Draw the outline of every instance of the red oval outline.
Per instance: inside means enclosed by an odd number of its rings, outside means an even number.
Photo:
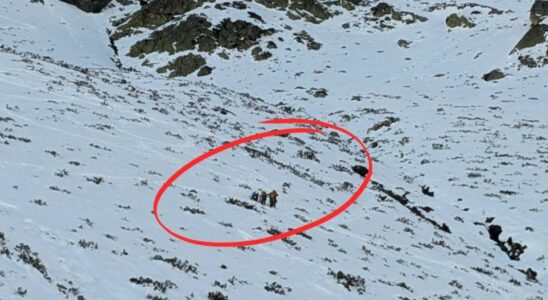
[[[349,136],[360,145],[365,155],[368,162],[368,172],[364,179],[354,194],[345,202],[335,210],[316,220],[294,229],[279,234],[251,240],[219,242],[215,241],[199,240],[189,238],[174,232],[165,225],[161,220],[158,213],[158,206],[162,196],[175,180],[176,180],[184,173],[204,160],[223,151],[244,143],[272,136],[282,135],[296,133],[324,133],[321,130],[303,127],[297,127],[285,129],[281,129],[263,132],[240,138],[222,145],[200,155],[183,166],[167,179],[161,187],[155,197],[153,207],[153,213],[158,224],[168,233],[172,236],[178,239],[195,245],[211,247],[240,247],[257,245],[282,239],[315,227],[320,225],[334,218],[340,214],[356,201],[366,188],[371,179],[373,171],[373,165],[371,157],[365,145],[359,138],[349,131],[341,127],[323,121],[295,118],[287,119],[273,119],[260,122],[262,124],[303,124],[320,126],[330,128],[343,133]]]

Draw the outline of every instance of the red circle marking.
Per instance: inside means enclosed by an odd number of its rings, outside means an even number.
[[[349,136],[360,145],[365,155],[368,162],[368,172],[361,184],[353,195],[337,209],[316,220],[294,229],[278,234],[256,239],[239,241],[229,241],[223,242],[192,239],[176,233],[167,227],[161,220],[158,213],[158,206],[163,195],[173,182],[190,169],[210,157],[221,152],[242,144],[272,136],[284,135],[298,133],[323,133],[321,130],[303,127],[298,127],[268,131],[255,134],[231,141],[198,156],[183,166],[167,179],[156,194],[153,206],[153,212],[156,220],[161,227],[172,236],[180,240],[196,245],[212,247],[239,247],[257,245],[289,237],[296,234],[318,226],[332,219],[340,214],[356,201],[363,192],[371,180],[373,168],[372,160],[368,151],[364,144],[359,138],[349,131],[341,127],[328,123],[316,120],[292,118],[293,119],[275,119],[262,121],[261,124],[303,124],[320,126],[329,128],[343,133]]]

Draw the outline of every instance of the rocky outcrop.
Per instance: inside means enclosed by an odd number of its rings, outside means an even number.
[[[531,68],[540,67],[548,64],[548,47],[530,49],[533,51],[522,51],[525,49],[534,48],[540,45],[546,45],[546,36],[548,33],[548,24],[545,24],[548,13],[548,2],[536,0],[532,6],[530,12],[530,17],[531,27],[518,42],[511,52],[511,54],[515,52],[520,52],[518,58],[520,65]]]
[[[274,29],[263,29],[255,25],[245,21],[240,20],[234,21],[230,19],[225,19],[219,24],[212,28],[212,25],[205,17],[196,15],[190,15],[186,20],[176,25],[169,26],[159,31],[155,31],[149,38],[138,42],[132,46],[128,55],[132,57],[138,57],[143,54],[148,54],[154,52],[165,52],[172,54],[182,51],[197,49],[198,51],[207,52],[212,51],[218,47],[229,49],[245,50],[256,44],[262,37],[273,33]]]
[[[258,47],[253,48],[251,53],[254,58],[256,61],[260,61],[265,60],[271,57],[272,55],[270,52],[266,51],[264,51],[261,47],[257,46]]]
[[[154,29],[172,20],[176,17],[191,11],[196,8],[200,7],[204,2],[203,0],[157,0],[144,4],[142,8],[131,16],[125,23],[118,27],[117,31],[111,36],[116,40],[129,35],[139,28],[143,28]]]
[[[188,54],[177,58],[173,61],[167,65],[156,70],[158,71],[156,72],[163,73],[170,71],[169,77],[186,76],[191,74],[206,64],[206,60],[202,56],[193,54]],[[207,71],[201,71],[201,76],[206,75]]]
[[[546,43],[546,38],[545,36],[548,31],[548,25],[544,24],[538,24],[532,26],[529,30],[517,44],[516,43],[515,49],[520,50],[526,48],[530,48],[540,44]]]
[[[213,36],[220,47],[231,49],[245,50],[256,44],[261,37],[273,34],[275,29],[263,29],[246,21],[239,20],[233,21],[230,19],[224,19],[220,24],[213,29]]]
[[[386,3],[382,2],[376,6],[370,9],[374,17],[381,17],[386,15],[390,15],[395,12],[394,8],[390,5]]]
[[[211,32],[210,28],[212,25],[206,18],[196,15],[191,15],[184,21],[176,25],[169,26],[159,31],[153,32],[149,38],[138,42],[131,47],[128,55],[132,57],[137,57],[142,54],[147,54],[155,52],[166,52],[170,54],[181,51],[194,49],[196,46],[205,51],[213,47],[211,40]]]
[[[505,74],[501,71],[499,69],[495,69],[490,72],[483,75],[483,80],[488,81],[498,80],[504,78],[505,76]]]
[[[365,166],[359,165],[354,165],[352,168],[353,171],[363,177],[367,176],[368,170]]]
[[[475,27],[475,24],[470,21],[464,16],[460,16],[454,13],[453,13],[446,18],[446,25],[450,28],[460,27],[469,28]]]
[[[532,25],[534,26],[540,24],[547,16],[548,18],[548,1],[544,0],[536,0],[533,5],[530,11],[530,20]]]
[[[408,11],[401,11],[389,4],[384,2],[379,2],[377,5],[370,8],[370,14],[364,18],[366,22],[375,24],[374,28],[381,30],[386,30],[395,28],[395,22],[400,22],[406,24],[412,24],[418,21],[423,22],[427,21],[427,18]]]
[[[331,15],[327,9],[319,2],[315,0],[254,0],[258,3],[268,8],[271,8],[279,10],[286,10],[289,18],[296,19],[304,18],[307,21],[314,23],[319,23],[331,17]]]
[[[111,0],[61,0],[61,1],[74,5],[80,9],[86,12],[97,13],[99,12],[109,4]]]

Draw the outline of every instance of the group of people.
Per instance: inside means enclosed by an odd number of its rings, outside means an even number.
[[[275,208],[276,206],[278,193],[274,190],[268,194],[264,191],[259,191],[261,192],[254,191],[251,195],[250,199],[253,201],[259,202],[261,204],[265,205],[266,203],[267,198],[268,198],[270,207]]]

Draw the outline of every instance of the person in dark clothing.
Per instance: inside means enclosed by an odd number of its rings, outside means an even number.
[[[261,191],[260,195],[259,196],[259,202],[264,205],[265,203],[266,205],[267,193],[265,191]]]
[[[251,194],[250,200],[251,199],[253,201],[258,201],[259,197],[259,193],[255,191]]]
[[[268,194],[269,197],[270,207],[275,208],[276,206],[278,193],[274,190]]]

